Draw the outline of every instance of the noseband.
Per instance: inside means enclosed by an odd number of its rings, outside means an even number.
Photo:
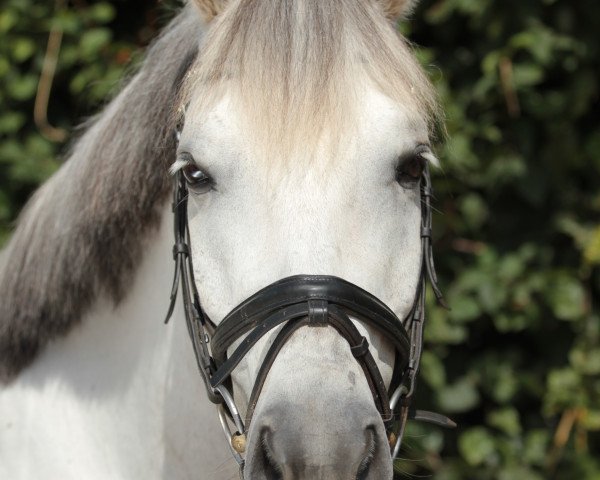
[[[176,174],[173,202],[175,244],[173,250],[175,271],[166,323],[174,311],[180,284],[187,326],[194,350],[198,368],[210,400],[218,406],[219,418],[232,453],[243,473],[246,436],[262,387],[279,352],[295,331],[302,327],[332,327],[349,343],[351,352],[363,370],[377,408],[381,415],[390,441],[392,460],[397,457],[406,423],[409,418],[448,427],[456,426],[451,420],[442,415],[410,408],[422,352],[426,286],[428,278],[438,303],[446,306],[439,288],[433,261],[431,241],[432,232],[431,209],[432,192],[428,168],[426,166],[421,181],[421,232],[422,264],[417,290],[411,310],[403,322],[379,299],[354,284],[333,276],[297,275],[280,280],[262,289],[236,307],[216,326],[203,311],[194,276],[187,215],[188,190],[182,171]],[[260,368],[250,398],[245,423],[235,404],[231,389],[231,375],[238,364],[258,341],[280,326]],[[378,330],[395,346],[395,360],[391,383],[387,389],[370,350],[368,340],[359,332],[354,320]],[[228,349],[237,344],[232,354],[228,357]]]

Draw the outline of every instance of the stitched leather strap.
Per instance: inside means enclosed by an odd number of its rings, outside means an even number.
[[[393,342],[395,347],[407,357],[409,350],[409,341],[401,321],[397,317],[383,302],[359,287],[345,280],[332,276],[296,275],[276,282],[256,293],[229,313],[219,325],[212,340],[212,353],[218,364],[223,362],[228,348],[240,337],[257,327],[268,314],[283,307],[311,301],[324,301],[345,308],[360,321],[378,328]]]

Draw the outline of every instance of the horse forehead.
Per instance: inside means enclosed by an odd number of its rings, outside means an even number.
[[[331,148],[332,143],[327,141],[331,135],[326,134],[316,145],[298,145],[294,152],[284,153],[282,157],[288,172],[295,166],[303,166],[306,160],[311,160],[311,171],[321,173],[324,167],[336,168],[342,158],[346,162],[388,150],[400,152],[411,145],[428,143],[428,128],[424,119],[415,115],[413,111],[400,105],[373,87],[365,87],[357,98],[354,113],[355,117],[346,127],[346,131],[336,131],[336,125],[330,125],[331,133],[336,136],[335,148]],[[242,112],[226,93],[208,112],[200,112],[192,102],[186,115],[186,127],[184,131],[183,145],[197,151],[208,164],[215,163],[223,164],[229,161],[244,165],[261,173],[260,169],[273,169],[272,162],[261,157],[257,152],[263,151],[254,144],[255,140],[246,127]],[[185,136],[185,132],[188,128],[191,133]]]

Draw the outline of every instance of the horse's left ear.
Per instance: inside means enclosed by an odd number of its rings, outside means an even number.
[[[227,3],[227,0],[191,0],[199,9],[202,15],[207,22],[210,21],[222,11]]]
[[[410,15],[418,3],[419,0],[378,0],[382,5],[387,16],[392,19],[395,20],[402,17],[406,17]]]

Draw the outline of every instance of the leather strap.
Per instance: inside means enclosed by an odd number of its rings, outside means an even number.
[[[336,305],[330,305],[327,321],[319,326],[332,326],[344,338],[348,341],[352,352],[362,368],[379,412],[388,429],[393,418],[386,387],[376,363],[369,349],[367,340],[360,333],[348,315]],[[296,320],[288,319],[287,323],[275,338],[268,351],[259,370],[250,398],[246,420],[246,425],[250,424],[261,391],[268,374],[277,356],[285,344],[298,329],[304,326],[314,326],[313,322],[308,315]]]
[[[256,293],[230,312],[220,323],[212,340],[212,352],[217,363],[222,362],[229,347],[239,338],[258,326],[264,316],[285,306],[311,301],[324,301],[335,304],[347,309],[360,320],[381,330],[393,341],[396,349],[408,355],[409,341],[401,321],[397,317],[383,302],[359,287],[345,280],[332,276],[296,275],[276,282]]]

